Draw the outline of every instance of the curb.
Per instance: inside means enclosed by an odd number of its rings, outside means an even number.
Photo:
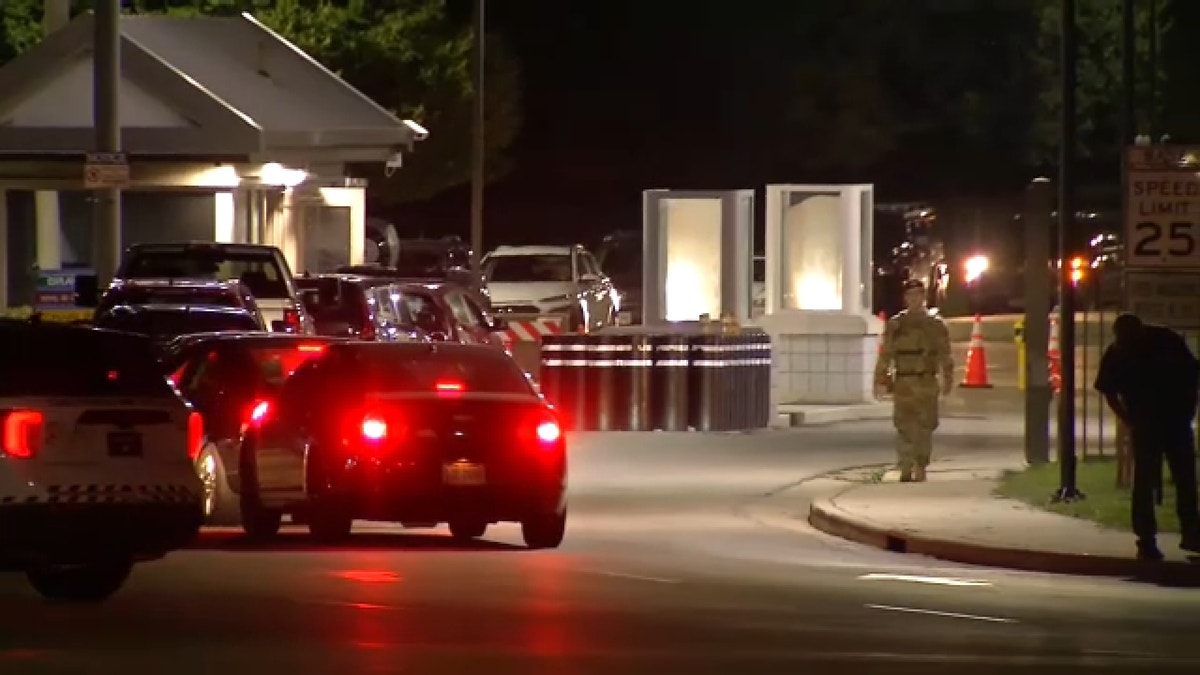
[[[777,413],[782,418],[786,418],[787,422],[782,427],[797,427],[818,426],[845,422],[890,419],[893,415],[893,408],[890,402],[878,403],[856,404],[842,406],[832,405],[781,404],[777,406]]]
[[[850,516],[834,505],[831,497],[811,503],[808,521],[811,526],[830,535],[893,552],[927,556],[957,563],[1054,574],[1129,578],[1173,585],[1200,586],[1200,564],[1176,561],[1143,562],[1132,559],[1016,549],[926,537],[871,524]]]

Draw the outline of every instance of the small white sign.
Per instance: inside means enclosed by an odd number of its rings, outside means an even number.
[[[1194,267],[1200,269],[1200,178],[1194,170],[1159,171],[1130,171],[1128,176],[1127,217],[1127,264],[1131,267]]]
[[[1126,270],[1126,286],[1127,310],[1147,322],[1183,330],[1200,328],[1200,272],[1179,272],[1148,270]]]
[[[84,189],[118,189],[127,187],[130,181],[130,170],[125,153],[87,153],[84,169]]]

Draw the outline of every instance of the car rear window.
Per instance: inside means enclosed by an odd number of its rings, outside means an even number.
[[[289,274],[276,251],[270,249],[256,250],[228,250],[220,248],[181,248],[177,249],[133,249],[123,264],[119,277],[123,279],[178,278],[207,279],[226,281],[241,281],[256,298],[287,299],[292,296],[288,282]]]
[[[361,287],[341,279],[297,279],[297,287],[305,292],[305,306],[320,330],[322,325],[335,322],[349,324],[354,330],[360,330],[366,325],[367,315],[365,295]]]
[[[196,367],[184,386],[184,395],[193,396],[206,387],[215,391],[226,390],[231,383],[244,388],[254,389],[264,386],[273,388],[281,386],[292,373],[309,360],[320,357],[325,351],[326,345],[319,343],[297,343],[287,344],[214,344],[200,351]]]
[[[96,327],[145,335],[157,340],[164,340],[187,334],[229,331],[254,331],[262,329],[255,318],[249,314],[229,312],[212,312],[158,311],[148,309],[135,312],[110,312],[102,315],[95,323]]]
[[[431,294],[409,289],[402,289],[399,293],[399,303],[418,329],[430,332],[438,332],[447,330],[446,318]]]
[[[408,248],[401,246],[397,256],[395,266],[400,275],[412,277],[439,277],[444,275],[448,265],[448,257],[445,249],[412,247]]]
[[[509,356],[500,350],[476,349],[440,349],[385,344],[365,346],[340,346],[337,366],[346,365],[345,371],[368,391],[383,393],[435,392],[446,387],[478,393],[533,394],[524,373]]]
[[[236,308],[242,306],[241,299],[235,294],[226,290],[206,288],[164,287],[160,288],[125,288],[115,289],[107,294],[98,311],[104,311],[118,305],[129,304],[195,304]]]
[[[107,396],[170,397],[175,395],[164,378],[149,341],[143,337],[82,328],[70,329],[55,327],[43,330],[31,328],[0,329],[0,397],[38,396]]]

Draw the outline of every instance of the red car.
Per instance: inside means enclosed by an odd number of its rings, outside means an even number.
[[[414,317],[417,326],[433,340],[473,344],[491,345],[501,349],[505,346],[498,333],[508,328],[504,320],[489,315],[481,306],[469,289],[451,283],[432,283],[428,284],[396,284],[394,288],[399,295],[397,302],[404,304],[409,315]]]

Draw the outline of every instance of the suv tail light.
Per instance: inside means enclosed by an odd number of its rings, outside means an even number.
[[[204,439],[204,427],[202,415],[198,412],[192,411],[188,417],[187,432],[188,451],[189,457],[194,461],[200,453]]]
[[[246,415],[246,420],[241,426],[241,432],[244,433],[249,429],[258,427],[269,417],[271,410],[271,402],[261,399],[254,402],[248,409]]]
[[[435,383],[435,389],[438,394],[447,395],[462,394],[465,390],[465,386],[462,382],[451,380],[442,380]]]
[[[2,447],[4,455],[9,457],[25,459],[34,457],[42,448],[44,440],[44,415],[40,411],[30,410],[12,410],[2,413],[3,417]]]

